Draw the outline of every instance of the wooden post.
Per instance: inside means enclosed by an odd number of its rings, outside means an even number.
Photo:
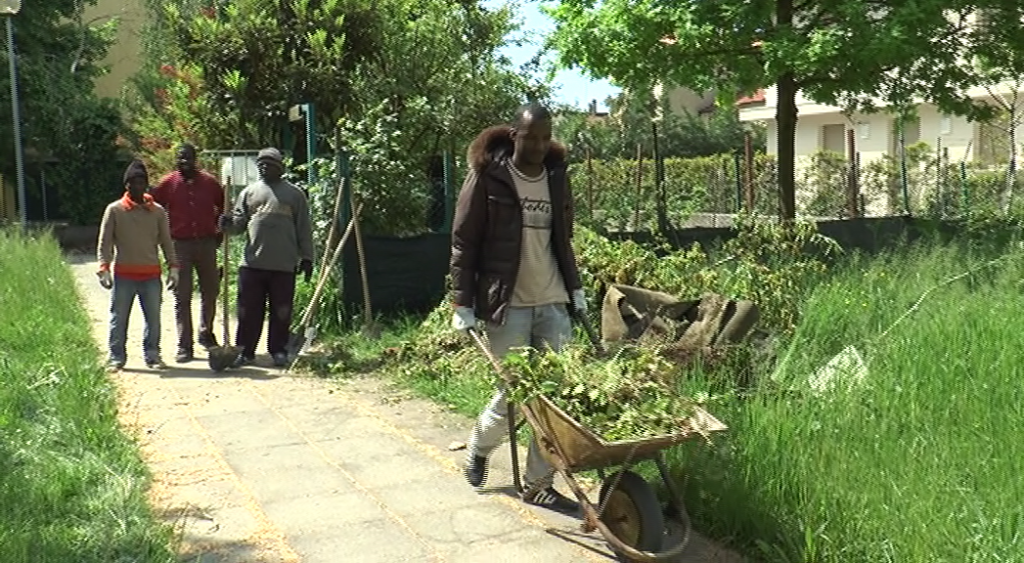
[[[858,195],[857,174],[857,156],[855,144],[855,130],[849,127],[846,131],[848,169],[847,174],[847,213],[849,218],[855,218],[859,216],[858,207],[859,199]]]
[[[752,142],[752,136],[749,132],[745,134],[744,145],[744,180],[746,199],[746,208],[749,213],[753,213],[755,204],[755,195],[753,177],[753,168],[754,164]]]
[[[939,164],[939,178],[940,191],[939,195],[940,199],[940,218],[946,218],[947,208],[949,204],[948,199],[948,193],[947,184],[948,180],[947,169],[949,161],[949,146],[942,148],[942,153]]]
[[[593,191],[594,183],[594,176],[592,160],[592,148],[588,145],[586,149],[587,175],[587,189],[588,213],[591,223],[594,219],[594,195]]]
[[[632,232],[637,232],[637,226],[639,225],[640,217],[640,210],[642,203],[642,165],[643,161],[642,152],[642,147],[640,143],[637,144],[636,159],[636,172],[635,176],[636,188],[635,196],[636,195],[634,210],[634,216],[632,228]]]

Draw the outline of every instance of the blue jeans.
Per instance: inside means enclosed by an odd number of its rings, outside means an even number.
[[[573,337],[571,319],[565,304],[558,303],[533,307],[510,307],[504,325],[487,323],[486,335],[491,352],[500,360],[514,347],[528,347],[541,351],[548,349],[558,353]],[[499,385],[489,404],[478,418],[471,434],[467,450],[472,455],[486,457],[508,436],[507,411],[507,390],[503,385]],[[554,471],[552,466],[543,457],[535,437],[529,444],[524,485],[528,488],[534,487],[543,488],[551,485]]]
[[[145,360],[155,360],[160,358],[160,312],[162,297],[162,285],[159,277],[150,280],[140,281],[114,276],[114,280],[111,298],[109,340],[109,362],[122,364],[126,362],[126,344],[129,319],[134,303],[137,295],[143,312],[145,324],[143,336],[143,352]]]

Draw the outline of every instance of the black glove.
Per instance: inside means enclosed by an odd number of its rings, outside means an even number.
[[[228,214],[221,214],[218,219],[218,225],[222,230],[232,226],[232,216]]]
[[[313,269],[313,265],[311,260],[303,259],[300,263],[296,271],[297,275],[300,272],[304,274],[304,280],[307,284],[311,282]]]

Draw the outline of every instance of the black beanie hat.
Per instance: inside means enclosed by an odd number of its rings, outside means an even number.
[[[128,166],[124,174],[124,183],[128,184],[131,179],[135,177],[141,177],[148,183],[148,172],[143,162],[138,159],[134,159]]]

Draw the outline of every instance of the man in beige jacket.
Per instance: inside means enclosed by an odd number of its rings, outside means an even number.
[[[145,165],[136,159],[128,167],[124,175],[125,191],[123,197],[107,206],[101,223],[98,243],[99,281],[105,289],[112,289],[108,369],[113,372],[122,369],[126,362],[126,344],[128,323],[135,297],[138,296],[145,322],[143,341],[143,354],[146,365],[152,369],[166,368],[160,353],[161,266],[157,247],[161,248],[168,267],[167,289],[174,292],[178,282],[178,269],[166,211],[147,194],[149,179]]]

